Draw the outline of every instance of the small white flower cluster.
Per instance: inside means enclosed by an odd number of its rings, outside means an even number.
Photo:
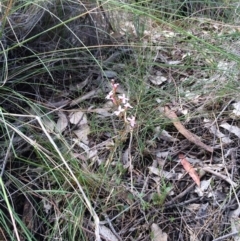
[[[114,82],[114,80],[112,80],[111,83],[112,89],[106,97],[106,99],[112,100],[112,101],[116,107],[117,105],[118,109],[113,113],[117,116],[123,116],[124,118],[125,123],[130,124],[131,127],[134,128],[136,124],[135,116],[128,117],[126,116],[128,107],[129,108],[133,108],[129,103],[129,98],[126,97],[125,94],[119,95],[116,94],[116,91],[119,85],[119,84]]]

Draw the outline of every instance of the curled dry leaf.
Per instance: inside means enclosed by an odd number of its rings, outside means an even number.
[[[177,115],[166,106],[165,105],[164,111],[165,115],[170,119],[172,120],[174,125],[178,131],[190,141],[204,149],[212,153],[213,152],[213,148],[209,146],[208,146],[202,142],[201,142],[199,137],[189,131],[182,125],[177,116]]]
[[[198,175],[192,166],[186,159],[183,154],[179,154],[179,158],[184,168],[188,173],[197,185],[200,187],[200,179]]]
[[[167,241],[168,236],[167,235],[164,231],[163,233],[162,231],[158,225],[154,223],[151,226],[151,231],[153,236],[152,241]]]

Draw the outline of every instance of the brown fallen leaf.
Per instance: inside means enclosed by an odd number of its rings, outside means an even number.
[[[186,159],[183,154],[179,154],[179,158],[184,168],[188,173],[197,185],[200,187],[200,179],[194,168],[192,166]]]
[[[199,137],[189,131],[182,125],[177,116],[177,115],[166,106],[164,108],[164,112],[167,117],[171,120],[172,120],[174,125],[178,131],[190,141],[197,145],[198,146],[212,153],[213,152],[213,148],[207,145],[202,142],[201,141]]]
[[[167,241],[168,236],[167,235],[164,231],[163,233],[162,231],[158,225],[154,223],[151,226],[151,231],[153,235],[152,239],[150,240],[155,241]]]

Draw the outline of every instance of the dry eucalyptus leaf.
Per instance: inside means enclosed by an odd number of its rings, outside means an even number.
[[[118,238],[114,235],[110,229],[103,225],[101,225],[99,226],[100,230],[100,235],[105,239],[103,240],[110,241],[118,241]]]
[[[167,64],[172,65],[177,65],[181,63],[183,61],[168,61]]]
[[[62,133],[66,128],[68,124],[68,120],[66,115],[62,112],[59,112],[58,114],[59,118],[55,127],[55,131],[58,133]]]
[[[165,37],[171,38],[176,36],[176,33],[172,31],[166,30],[162,31],[162,32]]]
[[[98,117],[102,117],[100,118],[112,116],[112,113],[111,113],[107,111],[111,108],[99,108],[91,110],[91,112],[99,114],[98,115]]]
[[[184,168],[188,173],[197,185],[200,186],[200,178],[195,170],[185,157],[183,154],[179,154],[179,157],[180,161]]]
[[[211,183],[212,179],[211,177],[210,179],[201,181],[200,183],[200,187],[197,186],[194,191],[196,193],[197,193],[199,197],[202,197],[205,193],[205,196],[207,192],[208,195],[212,195],[210,190],[209,192],[208,189]]]
[[[216,125],[212,125],[209,130],[212,134],[216,135],[220,140],[221,138],[222,143],[226,144],[230,144],[232,141],[231,139],[217,129]]]
[[[199,210],[201,204],[193,203],[194,204],[190,204],[185,206],[186,208],[187,209],[193,212],[197,212],[195,211]]]
[[[189,239],[191,240],[189,241],[200,241],[197,237],[197,235],[194,231],[189,228],[188,227],[188,231],[190,235]]]
[[[150,82],[155,85],[160,85],[164,82],[168,80],[167,79],[166,77],[157,75],[155,76],[154,77],[153,75],[149,77]]]
[[[46,200],[43,199],[43,207],[46,214],[48,214],[52,207],[51,203]]]
[[[233,114],[237,117],[239,118],[240,116],[240,102],[236,102],[238,103],[234,103],[233,106],[234,107]]]
[[[78,112],[74,112],[70,114],[70,123],[76,125],[80,126],[79,125],[87,124],[87,117],[85,113],[81,111],[76,111]]]
[[[168,236],[167,235],[164,231],[163,233],[162,231],[158,225],[154,223],[151,226],[151,231],[153,236],[152,241],[167,241]]]
[[[160,133],[159,138],[160,138],[165,141],[169,142],[173,142],[180,141],[176,138],[175,138],[168,133],[168,132],[164,130]]]
[[[88,144],[89,140],[88,142],[88,135],[90,132],[90,127],[86,124],[79,126],[79,129],[74,131],[74,133],[78,138],[78,140],[86,144]]]
[[[222,128],[227,129],[227,130],[235,135],[240,138],[240,128],[235,126],[233,126],[227,123],[224,123],[220,125]]]
[[[195,101],[196,102],[199,98],[201,95],[197,94],[197,93],[187,90],[185,92],[185,97],[190,100],[193,101]]]
[[[161,158],[167,158],[169,155],[169,151],[159,151],[157,152],[156,153],[156,157]]]
[[[87,155],[87,157],[85,158],[90,159],[93,161],[97,161],[95,160],[99,161],[97,150],[98,149],[92,148],[88,148],[90,147],[82,142],[77,141],[79,140],[74,139],[75,142],[76,140],[77,145],[83,149]],[[82,159],[84,159],[83,157]]]
[[[239,208],[235,210],[231,212],[230,211],[229,218],[231,222],[231,228],[233,233],[237,233],[237,236],[236,234],[234,237],[234,241],[240,241],[240,235],[238,233],[239,233],[240,227],[239,217],[240,213],[240,207],[237,207]]]
[[[171,142],[180,141],[176,138],[175,138],[169,134],[166,130],[161,129],[160,125],[159,127],[158,125],[154,130],[154,139],[156,138],[164,140],[168,142]]]
[[[122,156],[122,163],[125,165],[129,163],[129,153],[130,151],[128,147],[123,153]]]

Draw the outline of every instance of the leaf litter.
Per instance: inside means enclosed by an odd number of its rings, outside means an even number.
[[[109,70],[104,72],[105,78],[101,70],[96,76],[97,83],[89,88],[89,83],[94,79],[92,73],[83,80],[82,84],[75,83],[86,92],[72,98],[72,102],[65,102],[64,109],[56,110],[57,120],[50,116],[41,118],[47,130],[52,134],[56,132],[71,142],[70,155],[80,161],[76,164],[90,170],[92,175],[104,166],[105,172],[103,180],[95,184],[98,194],[89,193],[100,218],[99,232],[104,240],[119,240],[119,235],[124,240],[146,240],[161,241],[182,239],[183,240],[216,240],[231,227],[234,234],[234,240],[238,240],[236,234],[239,229],[238,224],[239,210],[235,208],[237,202],[231,193],[238,185],[237,168],[239,153],[235,150],[238,146],[236,139],[240,137],[238,123],[232,121],[233,119],[237,121],[239,116],[239,102],[234,99],[232,114],[228,116],[225,112],[221,112],[224,108],[205,96],[218,80],[227,81],[229,67],[234,68],[234,63],[221,61],[218,65],[219,72],[209,75],[197,69],[183,71],[177,69],[173,70],[174,65],[186,65],[191,58],[195,59],[192,64],[209,66],[210,60],[203,56],[197,55],[194,46],[188,45],[189,49],[185,50],[183,43],[185,36],[170,30],[155,29],[151,31],[145,31],[146,43],[152,42],[156,44],[160,41],[175,41],[171,51],[164,51],[165,46],[155,50],[154,62],[170,65],[170,67],[152,67],[148,69],[146,91],[153,87],[169,91],[168,86],[177,88],[180,95],[187,97],[187,102],[175,95],[165,107],[164,111],[159,113],[168,118],[169,124],[160,126],[158,122],[148,134],[146,143],[142,143],[143,153],[138,148],[142,146],[137,141],[137,135],[133,138],[133,142],[129,144],[129,136],[145,128],[139,119],[136,129],[124,129],[124,123],[113,114],[115,110],[113,106],[107,106],[104,97],[109,91],[110,82],[107,78],[117,78],[119,73]],[[217,113],[221,114],[215,121],[209,114],[204,121],[199,121],[197,117],[188,117],[181,121],[178,109],[184,109],[180,115],[192,114],[196,110],[205,110],[207,114],[215,104],[218,108]],[[131,32],[136,38],[137,34],[133,23],[127,22],[123,27],[123,32]],[[54,205],[50,205],[50,200],[46,195],[43,207],[44,212],[53,213]],[[92,134],[94,128],[89,123],[93,120],[102,127],[99,132]],[[84,228],[94,231],[95,224],[90,225],[91,216],[89,216]],[[103,82],[108,83],[106,89],[98,89],[98,84]],[[111,218],[108,222],[103,213],[102,207],[107,210],[108,214]],[[34,109],[29,112],[40,117],[44,114]],[[84,110],[78,109],[81,104],[90,105]],[[233,214],[228,216],[230,221],[222,222],[229,213]],[[131,116],[131,122],[135,127],[135,119]],[[166,183],[173,185],[170,192]],[[234,148],[232,152],[227,154],[229,147]],[[127,91],[123,89],[121,94],[127,95]],[[221,193],[224,198],[220,198],[216,193]],[[25,213],[22,220],[29,218]],[[109,126],[114,129],[114,133],[109,130]],[[111,187],[106,191],[108,182]],[[108,126],[104,126],[104,121],[108,122]],[[136,66],[135,59],[130,57]],[[57,206],[58,211],[63,207]],[[233,201],[232,206],[227,205]],[[60,101],[57,106],[62,106]],[[66,201],[63,197],[62,204]],[[128,65],[122,65],[123,69]],[[129,188],[130,184],[135,188]],[[122,112],[118,110],[121,117]]]

